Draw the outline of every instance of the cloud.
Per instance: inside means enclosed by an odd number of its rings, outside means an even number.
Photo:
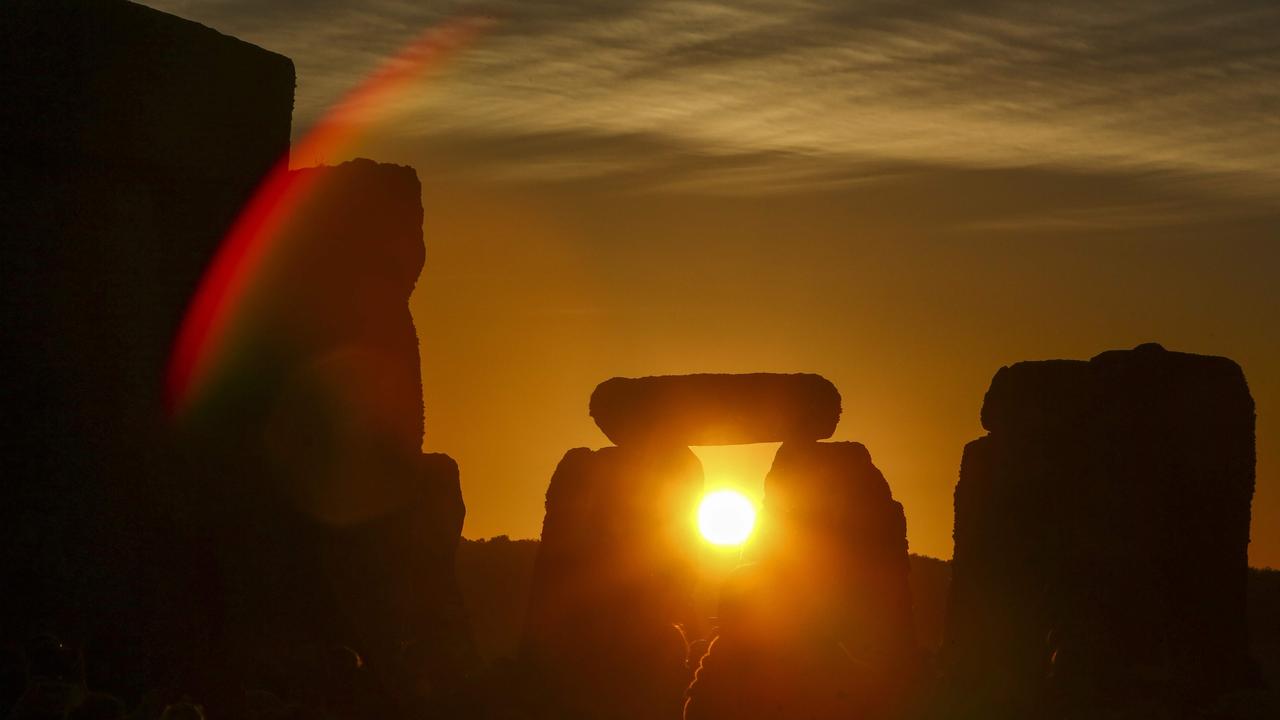
[[[515,152],[507,163],[495,158],[493,173],[525,177],[649,177],[645,169],[688,161],[702,171],[711,157],[728,168],[723,175],[701,173],[708,186],[732,186],[737,177],[767,179],[772,168],[788,184],[824,183],[860,168],[898,161],[982,168],[1052,165],[1082,171],[1178,173],[1214,192],[1274,200],[1280,177],[1280,6],[1267,0],[1024,3],[935,0],[898,3],[791,0],[523,1],[487,4],[501,26],[422,92],[400,104],[393,133],[407,142],[470,138],[591,137],[583,147],[559,146],[559,156]],[[152,0],[148,3],[293,56],[299,70],[298,126],[305,124],[421,28],[468,7],[456,2],[281,0]],[[659,138],[678,155],[669,159],[624,154],[639,136]],[[619,139],[615,152],[600,151],[609,138]],[[689,186],[689,179],[667,177],[666,183]]]

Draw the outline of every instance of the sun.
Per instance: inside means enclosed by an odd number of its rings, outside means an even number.
[[[732,490],[721,490],[705,494],[699,506],[697,516],[699,529],[706,540],[715,545],[726,546],[736,546],[745,542],[753,530],[756,512],[753,503],[742,493]]]

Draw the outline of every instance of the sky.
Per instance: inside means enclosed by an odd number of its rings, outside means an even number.
[[[1270,1],[1104,2],[896,2],[527,0],[473,4],[411,0],[149,0],[145,3],[287,55],[296,63],[295,137],[402,45],[445,18],[478,13],[496,20],[485,36],[395,101],[356,155],[415,166],[423,183],[427,263],[411,301],[422,354],[428,449],[450,453],[460,463],[469,537],[537,537],[547,480],[566,449],[609,444],[586,415],[590,390],[608,377],[695,372],[820,372],[840,388],[845,412],[834,438],[864,442],[906,509],[912,551],[950,557],[952,494],[964,443],[984,434],[977,417],[989,379],[1001,366],[1028,359],[1081,358],[1154,340],[1171,349],[1230,356],[1243,366],[1258,408],[1258,473],[1250,560],[1280,568],[1280,107],[1280,5]],[[714,482],[758,492],[774,446],[698,450]],[[296,164],[341,162],[349,157],[293,158]]]

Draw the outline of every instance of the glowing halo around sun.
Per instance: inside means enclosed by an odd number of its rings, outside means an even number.
[[[756,514],[754,504],[742,493],[732,490],[720,490],[709,493],[703,497],[697,512],[698,528],[705,539],[713,545],[724,546],[737,546],[745,542],[750,536],[755,524]]]

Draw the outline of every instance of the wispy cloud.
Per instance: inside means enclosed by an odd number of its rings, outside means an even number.
[[[1071,170],[1175,173],[1221,192],[1274,199],[1280,189],[1280,5],[1268,0],[1184,0],[1180,2],[861,2],[682,0],[650,2],[520,0],[485,6],[500,19],[499,28],[421,96],[406,99],[394,133],[408,140],[581,136],[593,142],[559,144],[556,157],[534,152],[491,157],[484,172],[550,178],[638,175],[669,161],[630,152],[633,142],[609,148],[599,139],[653,137],[704,171],[709,157],[726,172],[700,175],[708,185],[752,184],[752,177],[784,176],[788,183],[827,182],[849,169],[898,161],[975,167],[1060,166]],[[299,66],[299,126],[303,125],[423,26],[467,9],[455,2],[299,0],[149,0],[148,4],[209,24],[291,56]]]

